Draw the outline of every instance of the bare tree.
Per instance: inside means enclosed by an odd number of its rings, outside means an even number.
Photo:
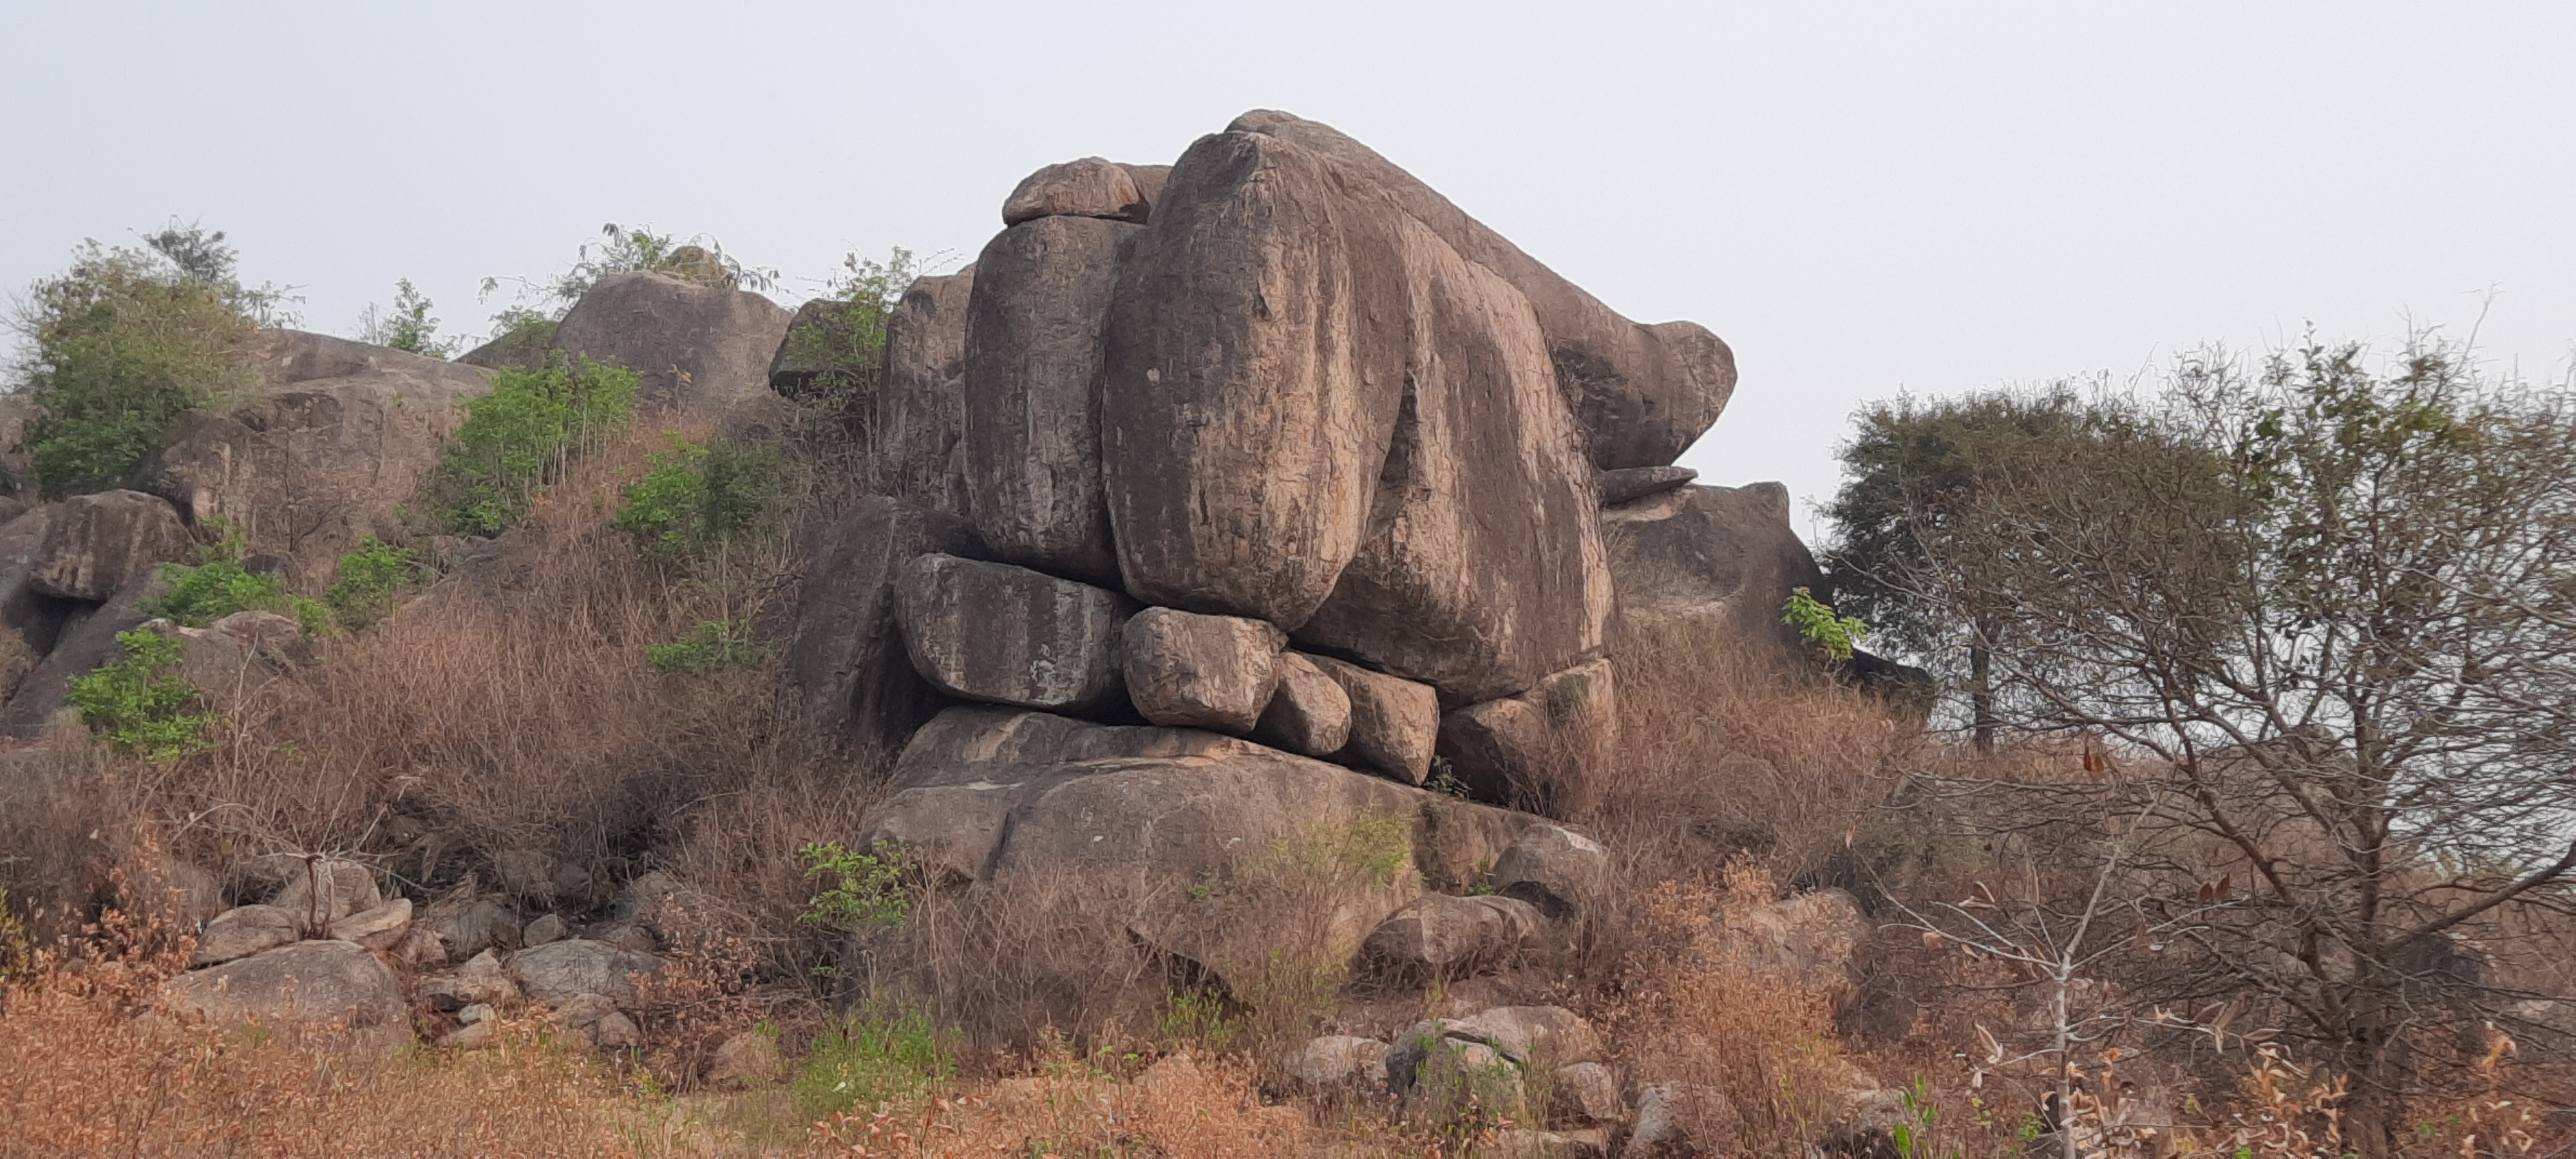
[[[2576,417],[2567,394],[2482,381],[2455,350],[2418,342],[2380,371],[2362,348],[2313,346],[2271,358],[2252,373],[2220,355],[2187,360],[2155,404],[2102,403],[2085,439],[2022,442],[1978,465],[1974,493],[1896,579],[1918,602],[1950,608],[1992,660],[1992,716],[2011,731],[2108,737],[2101,775],[2028,793],[2030,807],[2077,826],[2136,815],[2120,841],[2066,842],[2070,857],[2119,858],[2068,878],[2115,891],[2082,912],[2125,911],[2137,951],[2103,963],[2138,1003],[2233,1003],[2269,1020],[2351,1084],[2344,1125],[2360,1155],[2390,1154],[2408,1100],[2459,1076],[2462,1039],[2524,997],[2493,975],[2502,936],[2536,911],[2568,912],[2576,860]],[[2019,824],[2026,814],[1991,809],[1976,824]]]

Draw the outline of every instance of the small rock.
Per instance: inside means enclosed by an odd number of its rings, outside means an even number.
[[[508,849],[494,853],[492,859],[494,870],[505,892],[522,900],[548,902],[556,895],[557,860],[549,854],[530,849]]]
[[[1598,896],[1608,881],[1609,859],[1606,848],[1590,838],[1558,825],[1535,825],[1511,843],[1497,859],[1490,877],[1501,894],[1530,902],[1550,918],[1564,919]]]
[[[650,931],[637,924],[618,924],[587,931],[584,936],[629,952],[649,954],[658,949],[658,942]]]
[[[303,928],[317,932],[352,914],[373,909],[384,902],[372,871],[364,866],[345,860],[308,860],[291,871],[282,887],[270,904],[291,914]],[[316,901],[316,886],[320,886],[321,900]]]
[[[1622,1154],[1626,1156],[1680,1157],[1695,1154],[1687,1135],[1681,1128],[1677,1115],[1681,1092],[1670,1083],[1646,1086],[1639,1093],[1635,1106],[1633,1126]]]
[[[438,933],[415,922],[401,937],[391,951],[396,960],[407,966],[418,968],[444,963],[449,960],[449,952],[445,942]]]
[[[680,884],[667,872],[656,870],[641,875],[629,881],[621,888],[612,908],[612,919],[618,922],[658,926],[664,908],[680,890]]]
[[[1624,1120],[1627,1112],[1615,1074],[1604,1063],[1583,1062],[1556,1067],[1551,1076],[1549,1120],[1552,1125],[1580,1127],[1614,1123]]]
[[[559,1003],[583,994],[599,994],[622,1000],[634,998],[634,974],[659,974],[663,963],[652,955],[622,951],[604,943],[585,939],[568,939],[521,951],[509,961],[510,970],[529,997],[541,1002]]]
[[[332,922],[328,930],[331,937],[356,943],[369,949],[388,949],[401,940],[410,928],[413,904],[409,899],[397,897],[391,900]]]
[[[494,1045],[497,1039],[498,1020],[485,1019],[467,1025],[440,1038],[436,1044],[442,1048],[457,1049],[482,1049]]]
[[[425,978],[418,985],[418,994],[436,1010],[455,1011],[470,1005],[502,1005],[519,997],[519,990],[492,951],[486,950],[479,953],[450,974]]]
[[[1300,1082],[1313,1089],[1323,1090],[1354,1086],[1370,1088],[1383,1087],[1386,1081],[1385,1060],[1389,1047],[1384,1043],[1356,1036],[1336,1035],[1316,1037],[1307,1042],[1290,1062],[1290,1071]]]
[[[489,1003],[475,1003],[458,1010],[456,1016],[462,1024],[471,1025],[482,1022],[495,1016],[495,1008]]]
[[[1605,657],[1548,676],[1524,693],[1469,705],[1446,714],[1440,723],[1439,748],[1451,761],[1457,777],[1481,799],[1509,803],[1555,816],[1578,814],[1594,800],[1594,779],[1605,776],[1617,753],[1617,716],[1612,663]]]
[[[599,993],[581,993],[569,997],[555,1006],[554,1017],[564,1025],[577,1028],[590,1026],[618,1012],[615,1001]]]
[[[1308,657],[1310,662],[1341,685],[1349,699],[1351,721],[1349,738],[1344,748],[1332,755],[1335,760],[1408,784],[1419,785],[1426,781],[1435,752],[1440,720],[1437,693],[1432,686],[1364,668],[1344,661],[1322,657]]]
[[[1322,757],[1337,752],[1347,744],[1351,731],[1351,699],[1341,685],[1311,660],[1295,652],[1281,652],[1277,658],[1275,690],[1251,736],[1256,740],[1298,754]]]
[[[1271,701],[1276,679],[1276,662],[1286,636],[1267,622],[1240,617],[1205,615],[1158,607],[1144,610],[1127,622],[1124,632],[1125,672],[1128,691],[1140,714],[1155,724],[1177,727],[1202,727],[1239,736],[1251,732]]]
[[[1585,1020],[1567,1009],[1553,1006],[1512,1006],[1492,1008],[1451,1024],[1445,1033],[1452,1038],[1471,1038],[1488,1043],[1513,1062],[1523,1065],[1540,1064],[1560,1067],[1602,1060],[1607,1051],[1598,1033]]]
[[[210,921],[199,935],[190,963],[192,967],[218,964],[243,958],[297,941],[301,933],[295,916],[285,910],[265,905],[251,905],[228,910]]]
[[[444,904],[433,908],[434,913],[424,924],[441,938],[450,957],[470,957],[491,950],[509,950],[518,947],[523,923],[515,911],[501,900],[486,897],[451,909]]]
[[[643,1045],[643,1037],[639,1027],[626,1014],[613,1011],[589,1027],[591,1041],[599,1049],[623,1049],[637,1047]]]
[[[705,1076],[709,1084],[722,1089],[741,1089],[773,1083],[786,1074],[786,1065],[774,1038],[755,1029],[734,1034],[717,1046]]]
[[[564,939],[569,933],[568,924],[558,915],[549,913],[530,922],[521,930],[520,945],[531,948],[541,946]]]

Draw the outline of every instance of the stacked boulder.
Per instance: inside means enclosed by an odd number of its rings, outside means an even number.
[[[991,704],[1115,725],[1201,730],[1411,786],[1442,770],[1479,799],[1552,811],[1571,809],[1615,740],[1614,672],[1601,655],[1615,600],[1600,508],[1690,478],[1669,463],[1717,417],[1736,379],[1728,347],[1694,323],[1631,323],[1538,263],[1392,163],[1328,126],[1258,111],[1197,142],[1167,169],[1087,159],[1041,169],[1007,198],[1004,229],[965,272],[917,281],[888,319],[888,361],[868,425],[882,497],[862,506],[819,546],[789,664],[813,713],[893,751],[942,710],[1002,728]]]

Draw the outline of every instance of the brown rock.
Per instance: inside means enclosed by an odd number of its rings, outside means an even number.
[[[964,520],[881,495],[860,500],[849,514],[828,529],[818,550],[812,553],[798,598],[794,635],[785,654],[787,674],[810,721],[827,733],[850,737],[867,747],[894,751],[946,701],[916,673],[897,624],[895,590],[903,565],[926,554],[980,553],[980,542]]]
[[[318,933],[352,914],[375,909],[385,902],[371,869],[350,860],[316,859],[299,860],[269,904],[292,915],[304,928]]]
[[[355,943],[369,949],[389,949],[400,941],[410,927],[414,904],[408,899],[398,897],[375,906],[343,917],[329,924],[329,937]]]
[[[59,719],[77,719],[62,711],[70,683],[103,665],[123,661],[126,652],[116,635],[139,628],[152,617],[143,612],[144,605],[166,594],[169,584],[156,567],[123,586],[106,604],[74,610],[63,620],[50,651],[24,675],[4,709],[0,707],[0,735],[28,739],[44,736]]]
[[[969,513],[963,450],[963,361],[974,270],[971,266],[953,275],[919,278],[907,289],[886,320],[886,377],[879,393],[872,433],[876,482],[886,493],[923,508],[963,518]]]
[[[1544,333],[1556,385],[1578,422],[1592,462],[1603,469],[1664,465],[1676,459],[1720,415],[1736,383],[1732,351],[1705,328],[1682,321],[1645,326],[1628,320],[1550,270],[1387,159],[1328,126],[1278,112],[1257,109],[1236,119],[1228,130],[1261,133],[1296,143],[1326,159],[1350,185],[1384,199],[1424,224],[1468,260],[1496,273],[1527,298]]]
[[[1078,712],[1107,710],[1121,694],[1119,631],[1134,605],[1116,593],[1017,567],[935,554],[918,557],[903,567],[896,582],[896,616],[916,673],[940,691],[966,699]]]
[[[1351,697],[1337,680],[1308,658],[1295,652],[1282,652],[1275,658],[1275,690],[1252,733],[1255,740],[1298,754],[1328,758],[1349,743],[1352,719]]]
[[[228,910],[211,920],[199,934],[190,962],[191,967],[224,963],[299,941],[301,931],[295,915],[271,906],[253,905]]]
[[[63,602],[41,594],[33,587],[33,575],[51,518],[51,505],[38,505],[0,524],[0,699],[5,699],[51,651],[71,611]]]
[[[1007,227],[1049,217],[1068,216],[1142,223],[1147,220],[1151,205],[1147,194],[1138,187],[1132,168],[1096,156],[1045,166],[1022,180],[1005,201],[1001,213]]]
[[[768,369],[793,317],[789,312],[757,293],[695,283],[660,272],[632,272],[601,277],[567,313],[556,330],[552,345],[570,357],[581,356],[633,370],[644,377],[638,394],[641,402],[712,413],[741,398],[768,391]]]
[[[1540,916],[1533,906],[1516,899],[1496,896],[1459,897],[1427,893],[1391,916],[1369,934],[1361,949],[1361,958],[1372,972],[1388,977],[1412,981],[1462,978],[1503,965],[1540,927]]]
[[[1455,776],[1481,799],[1507,802],[1556,816],[1579,814],[1592,800],[1599,778],[1609,776],[1617,754],[1618,725],[1611,663],[1605,658],[1551,675],[1527,693],[1472,705],[1444,715],[1440,727],[1440,752],[1450,760]]]
[[[1175,727],[1202,727],[1237,735],[1249,733],[1261,718],[1274,690],[1276,660],[1285,642],[1284,635],[1269,623],[1237,617],[1203,615],[1159,607],[1142,610],[1124,628],[1124,671],[1128,693],[1140,713],[1152,723]]]
[[[163,562],[183,559],[194,547],[188,531],[168,501],[138,491],[118,490],[73,497],[53,506],[29,580],[36,593],[92,601],[106,601],[124,586],[156,569]]]
[[[1596,902],[1609,881],[1609,853],[1599,842],[1563,826],[1540,824],[1524,829],[1492,864],[1491,883],[1502,895],[1527,901],[1551,918],[1565,918]]]
[[[1121,252],[1143,227],[1088,217],[1041,216],[1003,231],[982,250],[971,295],[965,357],[963,446],[971,517],[994,558],[1097,584],[1116,585],[1119,577],[1101,478],[1099,377],[1103,340]]]
[[[1596,479],[1599,501],[1605,509],[1668,491],[1690,483],[1698,476],[1697,470],[1675,466],[1650,466],[1600,472]]]
[[[636,995],[634,976],[660,974],[664,963],[653,955],[623,951],[603,943],[584,939],[567,939],[522,951],[511,958],[508,968],[522,990],[533,1000],[553,1004],[563,1003],[582,995],[601,995],[614,1000],[631,1000]]]
[[[774,1037],[755,1030],[740,1032],[728,1038],[718,1046],[708,1066],[706,1082],[720,1089],[745,1089],[775,1082],[786,1074],[787,1068]]]
[[[1385,1043],[1357,1036],[1335,1035],[1317,1037],[1304,1044],[1290,1061],[1289,1072],[1308,1088],[1320,1091],[1354,1088],[1366,1089],[1385,1085],[1384,1058],[1389,1048]]]
[[[333,1045],[371,1055],[391,1053],[410,1041],[408,1013],[399,982],[389,968],[368,951],[350,942],[326,940],[301,942],[173,978],[164,989],[168,1006],[219,1023],[255,1021],[270,1029],[317,1035]]]
[[[1742,639],[1773,644],[1788,653],[1803,654],[1804,646],[1780,620],[1793,588],[1821,588],[1822,574],[1812,555],[1791,526],[1791,500],[1782,484],[1766,482],[1734,488],[1690,485],[1602,511],[1621,615],[1632,620],[1680,620],[1714,625]]]
[[[1436,691],[1429,686],[1326,657],[1310,657],[1311,662],[1342,686],[1349,698],[1351,721],[1349,742],[1331,759],[1415,785],[1425,783],[1435,752],[1440,720]]]
[[[1515,1064],[1559,1066],[1599,1061],[1607,1056],[1606,1045],[1598,1032],[1579,1016],[1564,1008],[1552,1006],[1512,1006],[1491,1008],[1449,1024],[1446,1033],[1451,1038],[1483,1041]]]
[[[419,986],[419,994],[433,1009],[453,1012],[477,1005],[501,1006],[520,998],[520,990],[496,956],[487,949],[476,954],[450,974],[423,977]]]
[[[1626,1119],[1627,1109],[1620,1096],[1620,1088],[1616,1075],[1604,1064],[1597,1062],[1581,1062],[1556,1068],[1551,1076],[1549,1116],[1552,1125],[1575,1126],[1618,1123]]]

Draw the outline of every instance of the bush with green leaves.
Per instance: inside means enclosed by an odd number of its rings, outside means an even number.
[[[199,710],[200,692],[176,673],[185,655],[182,643],[146,628],[117,634],[127,658],[72,681],[66,698],[85,724],[119,750],[139,753],[154,761],[169,762],[206,748],[205,729],[216,717]]]
[[[905,291],[924,271],[911,251],[896,246],[886,262],[846,255],[843,273],[826,284],[824,299],[832,304],[818,318],[810,317],[787,334],[780,365],[791,370],[789,385],[781,386],[791,397],[828,414],[842,417],[855,437],[863,432],[868,403],[876,397],[885,362],[888,319]]]
[[[340,557],[334,582],[325,590],[322,601],[341,625],[356,631],[373,625],[390,614],[396,592],[423,579],[424,568],[413,549],[393,547],[370,535],[354,550]]]
[[[919,1100],[957,1073],[957,1059],[937,1024],[922,1010],[877,1000],[825,1029],[797,1071],[791,1087],[803,1119],[822,1120],[837,1112],[865,1115],[899,1100]]]
[[[755,636],[748,619],[700,622],[684,639],[670,643],[647,646],[646,653],[649,666],[657,672],[698,675],[748,666],[766,658],[773,651],[770,643]]]
[[[147,238],[144,249],[83,244],[69,271],[31,286],[12,323],[29,347],[14,376],[37,410],[22,434],[36,488],[48,499],[129,486],[181,414],[218,404],[253,384],[242,351],[263,320],[274,317],[283,293],[273,288],[247,289],[239,283],[223,233],[175,226]]]
[[[807,876],[828,881],[827,888],[813,896],[800,921],[853,932],[900,927],[909,916],[911,899],[903,883],[903,853],[891,843],[880,841],[867,852],[852,850],[837,842],[807,843],[797,851],[808,867]]]
[[[359,339],[365,342],[442,359],[453,357],[461,343],[438,335],[440,321],[429,314],[434,304],[407,279],[398,279],[395,306],[389,311],[382,311],[371,303],[361,315]]]
[[[1793,590],[1785,605],[1783,622],[1797,631],[1806,642],[1827,659],[1835,661],[1851,660],[1857,642],[1867,631],[1867,625],[1857,617],[1839,616],[1833,608],[1816,599],[1808,588],[1800,587]]]
[[[672,560],[717,558],[733,543],[766,527],[779,511],[786,474],[785,459],[767,448],[742,447],[720,438],[702,446],[675,432],[666,433],[667,449],[652,456],[649,474],[625,488],[613,525],[634,537],[640,552],[649,558]]]
[[[295,617],[307,632],[319,631],[328,624],[329,615],[319,602],[290,594],[280,576],[250,572],[242,562],[244,540],[237,527],[217,522],[223,537],[215,544],[199,548],[195,565],[166,564],[161,568],[169,589],[162,595],[145,602],[143,611],[192,627],[203,627],[228,615],[247,610],[268,611]]]
[[[440,529],[461,534],[493,535],[523,519],[543,485],[559,478],[573,457],[589,448],[632,413],[641,378],[634,372],[583,357],[573,364],[555,352],[539,368],[498,370],[490,392],[465,404],[467,416],[424,489],[427,508]]]

